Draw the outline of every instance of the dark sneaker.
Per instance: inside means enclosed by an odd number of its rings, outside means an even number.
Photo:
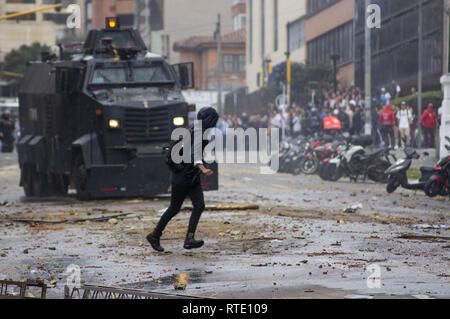
[[[154,250],[158,251],[159,252],[164,252],[164,248],[160,245],[160,237],[155,235],[153,233],[149,233],[146,238]]]

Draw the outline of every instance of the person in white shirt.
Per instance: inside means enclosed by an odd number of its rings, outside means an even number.
[[[403,140],[404,145],[406,146],[410,145],[410,126],[412,119],[412,115],[408,108],[406,104],[406,102],[402,102],[401,104],[401,108],[402,109],[397,112],[397,117],[400,136],[400,145]]]
[[[273,126],[280,128],[282,140],[284,140],[286,131],[287,121],[287,116],[283,109],[283,108],[280,107],[277,114],[275,116],[272,123],[275,125]]]
[[[392,98],[391,94],[384,88],[381,89],[381,94],[380,99],[383,105],[391,104],[390,103],[390,102]]]

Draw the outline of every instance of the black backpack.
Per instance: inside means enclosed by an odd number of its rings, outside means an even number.
[[[172,172],[177,173],[183,171],[187,164],[183,162],[181,163],[175,163],[172,158],[172,153],[173,147],[182,141],[183,139],[181,136],[180,138],[176,140],[171,142],[167,150],[165,162],[166,162],[166,164]],[[183,156],[183,151],[184,145],[180,150],[179,156]],[[191,136],[191,140],[192,142],[193,134],[193,130],[191,127],[190,132]]]
[[[173,147],[182,141],[182,138],[179,138],[179,139],[175,141],[171,141],[171,142],[167,150],[165,161],[170,170],[175,173],[180,172],[184,169],[186,164],[184,163],[175,163],[172,158],[172,153]],[[183,154],[183,148],[181,148],[180,152],[180,156],[184,155]]]

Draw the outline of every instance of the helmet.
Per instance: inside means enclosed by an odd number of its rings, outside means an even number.
[[[214,108],[210,107],[205,107],[200,110],[197,115],[197,119],[202,121],[202,128],[204,132],[208,129],[213,128],[216,126],[219,116],[217,112]]]

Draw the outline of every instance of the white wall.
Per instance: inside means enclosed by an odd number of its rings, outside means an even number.
[[[272,62],[272,67],[286,60],[287,42],[287,24],[296,20],[302,17],[306,14],[306,0],[278,0],[278,50],[274,51],[274,0],[265,0],[265,54],[263,58],[261,55],[261,0],[253,0],[253,50],[252,63],[250,63],[250,34],[249,30],[250,18],[250,9],[249,0],[247,0],[247,66],[246,70],[247,74],[247,83],[250,93],[258,89],[257,79],[257,75],[261,70],[263,59],[270,59]],[[306,58],[306,46],[304,46],[290,53],[292,62],[305,62]]]
[[[443,86],[444,94],[444,100],[442,104],[442,112],[440,132],[440,157],[442,158],[446,156],[450,155],[450,154],[444,146],[448,144],[444,136],[450,137],[450,74],[446,74],[441,78],[441,82]]]

